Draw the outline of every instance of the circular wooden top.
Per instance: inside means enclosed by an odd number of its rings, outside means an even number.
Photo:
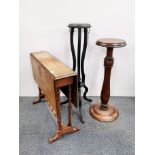
[[[90,24],[86,23],[72,23],[68,25],[68,27],[73,28],[90,28],[92,26]]]
[[[102,46],[105,47],[111,47],[116,48],[123,47],[127,45],[125,41],[121,39],[109,38],[105,38],[97,40],[96,45]]]

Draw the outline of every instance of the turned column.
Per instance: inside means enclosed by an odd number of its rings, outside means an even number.
[[[111,71],[114,61],[113,56],[112,58],[113,52],[113,48],[109,48],[111,47],[107,48],[107,54],[104,60],[104,68],[105,66],[104,75],[104,80],[102,88],[100,98],[101,96],[101,109],[103,110],[107,110],[108,108],[108,104],[107,104],[109,100],[110,96],[110,81]]]
[[[110,96],[110,82],[111,70],[114,62],[113,53],[113,48],[118,48],[126,46],[126,42],[123,40],[119,39],[107,38],[103,38],[105,39],[101,39],[97,40],[96,44],[100,46],[108,48],[107,49],[107,51],[106,56],[104,60],[104,79],[102,88],[100,97],[101,99],[100,105],[99,103],[94,103],[96,104],[91,105],[89,111],[91,116],[97,120],[100,121],[112,121],[118,118],[119,114],[118,110],[113,106],[110,104],[108,104]]]

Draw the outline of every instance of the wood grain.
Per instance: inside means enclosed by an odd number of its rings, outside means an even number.
[[[54,88],[55,83],[54,82],[54,77],[47,72],[39,62],[38,64],[38,62],[32,55],[31,60],[33,71],[33,75],[35,80],[39,87],[42,91],[43,93],[46,97],[49,102],[50,106],[52,106],[55,113],[56,113],[56,104],[55,106],[56,100],[56,96]]]
[[[53,112],[57,119],[57,131],[55,136],[49,139],[49,143],[52,143],[60,138],[63,134],[68,133],[79,131],[79,129],[72,126],[71,118],[72,102],[77,108],[78,104],[77,75],[72,69],[71,69],[56,58],[48,53],[49,52],[42,51],[44,52],[34,52],[30,54],[31,61],[33,73],[34,78],[39,88],[39,96],[38,100],[33,103],[38,103],[43,97],[48,101],[50,109]],[[61,119],[61,107],[60,94],[60,90],[67,96],[69,101],[68,108],[68,125],[64,125]]]
[[[116,48],[123,47],[127,45],[125,41],[121,39],[109,38],[105,38],[101,39],[98,39],[96,43],[98,45],[104,47],[111,47]]]
[[[105,121],[107,122],[116,120],[118,118],[119,114],[118,110],[115,107],[108,104],[110,96],[110,86],[111,70],[113,66],[114,62],[113,53],[113,48],[117,48],[126,46],[126,42],[125,41],[121,39],[107,38],[105,38],[97,40],[96,44],[100,46],[106,47],[107,49],[106,58],[105,56],[104,63],[104,68],[105,66],[104,75],[104,79],[102,88],[100,97],[101,99],[100,105],[99,103],[95,103],[95,104],[90,106],[89,112],[91,116],[95,119],[99,121]]]
[[[70,68],[66,65],[60,61],[55,57],[49,54],[48,52],[44,51],[42,52],[35,52],[31,53],[32,56],[39,61],[46,70],[53,76],[54,76],[55,79],[62,79],[60,78],[64,77],[62,78],[75,75],[77,74]]]

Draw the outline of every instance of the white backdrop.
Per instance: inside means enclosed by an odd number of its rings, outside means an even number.
[[[134,58],[135,55],[134,50],[134,0],[20,0],[20,59],[19,57],[20,65],[19,69],[20,75],[20,96],[35,96],[38,94],[36,82],[33,79],[29,53],[31,52],[45,50],[52,54],[69,66],[72,67],[72,58],[69,39],[69,28],[67,27],[69,23],[84,22],[90,23],[92,26],[90,30],[87,50],[85,60],[85,64],[86,84],[89,89],[88,95],[93,96],[99,96],[102,87],[104,71],[103,62],[106,52],[105,48],[95,45],[96,40],[100,38],[107,37],[120,38],[125,39],[128,45],[124,48],[114,49],[114,65],[112,69],[111,82],[111,96],[135,96],[134,86],[135,87],[134,81],[135,71],[134,67],[135,63]],[[75,44],[77,40],[77,32],[74,33]]]

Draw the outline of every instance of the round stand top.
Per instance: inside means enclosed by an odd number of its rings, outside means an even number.
[[[97,40],[96,45],[97,45],[104,47],[109,47],[116,48],[123,47],[127,45],[125,40],[112,38],[105,38]]]
[[[68,27],[73,28],[90,28],[92,26],[90,24],[86,23],[72,23],[68,25]]]

